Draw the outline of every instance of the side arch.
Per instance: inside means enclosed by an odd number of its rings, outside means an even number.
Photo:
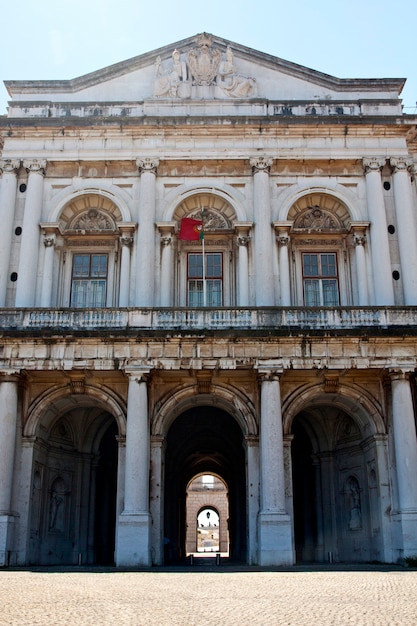
[[[195,196],[208,195],[216,197],[224,203],[230,206],[233,210],[235,215],[234,219],[240,221],[244,221],[248,219],[247,212],[244,207],[245,199],[243,195],[236,192],[232,187],[225,185],[223,187],[203,184],[199,185],[183,185],[175,189],[166,199],[166,206],[163,213],[163,221],[170,221],[174,219],[175,212],[180,205]]]
[[[121,216],[123,222],[131,222],[132,218],[131,211],[129,207],[131,199],[126,192],[111,184],[103,185],[99,187],[92,187],[90,181],[84,181],[78,187],[69,186],[55,195],[51,201],[54,207],[49,211],[48,220],[53,223],[58,222],[61,213],[67,205],[84,196],[100,196],[108,200],[112,203],[119,209]]]
[[[69,386],[60,386],[49,392],[49,390],[36,399],[28,409],[27,419],[23,429],[23,436],[30,437],[34,437],[41,420],[48,421],[51,425],[58,416],[66,413],[75,407],[80,408],[94,405],[113,415],[117,425],[119,436],[126,436],[126,403],[112,391],[108,389],[104,390],[90,385],[86,385],[83,394],[76,394],[77,402],[75,406],[74,401],[74,395]]]
[[[289,220],[288,216],[291,209],[298,202],[306,195],[317,195],[333,197],[341,203],[349,214],[352,221],[362,220],[366,217],[360,209],[360,200],[355,194],[338,184],[333,186],[325,184],[322,181],[318,182],[310,181],[310,183],[301,183],[290,187],[279,196],[279,206],[276,211],[276,215],[274,219],[281,221]]]
[[[364,437],[379,434],[386,434],[386,428],[381,411],[374,399],[364,388],[354,385],[349,386],[340,384],[337,393],[325,393],[322,383],[300,387],[283,401],[283,424],[284,434],[290,434],[293,421],[300,412],[313,406],[327,406],[336,407],[344,411],[355,421]]]

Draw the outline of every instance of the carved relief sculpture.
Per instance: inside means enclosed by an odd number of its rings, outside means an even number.
[[[84,213],[77,217],[75,221],[71,224],[69,230],[81,230],[85,231],[108,230],[114,230],[114,226],[109,218],[104,214],[95,209],[90,209],[88,212]]]
[[[256,96],[257,90],[256,79],[244,76],[237,73],[234,63],[234,56],[230,46],[228,46],[225,55],[225,59],[220,62],[218,69],[218,73],[216,81],[218,87],[222,89],[225,94],[232,97],[241,98]]]
[[[181,54],[177,49],[172,54],[172,61],[170,69],[163,71],[161,57],[158,56],[155,63],[155,71],[154,96],[162,96],[174,98],[185,98],[190,96],[190,85],[187,81],[187,67],[185,62],[181,58]]]
[[[209,91],[205,93],[204,97],[219,97],[242,98],[253,97],[257,95],[257,84],[254,78],[245,76],[237,72],[231,47],[227,46],[223,59],[221,49],[212,47],[213,39],[211,35],[203,34],[196,39],[197,46],[188,51],[185,61],[179,50],[174,50],[168,67],[164,67],[160,56],[157,57],[155,64],[154,97],[159,97],[184,99],[193,96],[201,97],[201,93],[194,91],[199,87],[211,87]]]
[[[210,36],[203,34],[197,40],[198,48],[194,48],[188,52],[187,58],[194,85],[213,85],[218,69],[221,58],[221,54],[220,50],[211,48],[212,44],[212,39]]]

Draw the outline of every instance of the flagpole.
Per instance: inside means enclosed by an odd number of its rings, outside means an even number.
[[[204,225],[204,209],[202,209],[202,237],[201,235],[202,243],[202,258],[203,264],[202,262],[203,276],[203,306],[206,307],[207,305],[206,281],[206,271],[205,248]]]

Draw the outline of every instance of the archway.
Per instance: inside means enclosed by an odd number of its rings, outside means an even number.
[[[61,410],[53,421],[47,411],[45,419],[38,422],[33,453],[33,483],[30,511],[29,563],[44,565],[109,564],[114,562],[118,449],[116,439],[117,425],[111,414],[94,405],[83,396],[78,406],[74,395],[72,410],[62,411],[65,401],[61,403]]]
[[[174,421],[168,432],[165,462],[165,498],[164,533],[166,545],[165,561],[177,561],[185,558],[187,553],[186,542],[186,501],[187,487],[197,475],[216,475],[228,488],[230,558],[237,561],[246,561],[247,544],[245,454],[243,444],[243,434],[236,420],[219,408],[207,406],[198,406],[185,411]]]
[[[186,556],[191,555],[195,556],[200,553],[221,553],[222,557],[229,557],[229,535],[228,531],[229,519],[229,510],[228,489],[224,481],[214,474],[204,474],[195,477],[187,486],[186,497]]]
[[[383,546],[381,540],[381,529],[383,522],[376,492],[378,488],[375,478],[375,469],[379,463],[378,437],[369,436],[370,419],[367,423],[340,407],[335,406],[330,402],[325,404],[313,404],[298,413],[292,423],[292,462],[294,521],[296,556],[298,562],[326,561],[353,562],[364,562],[374,560],[383,560]]]

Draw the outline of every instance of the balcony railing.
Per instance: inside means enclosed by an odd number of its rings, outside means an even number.
[[[201,308],[197,309],[187,308],[65,309],[0,309],[0,332],[20,331],[37,333],[43,331],[69,332],[92,331],[128,332],[141,331],[196,331],[228,329],[243,330],[282,330],[290,329],[317,330],[351,330],[367,328],[384,329],[417,327],[417,307],[346,307],[324,308],[289,307],[249,308]]]

